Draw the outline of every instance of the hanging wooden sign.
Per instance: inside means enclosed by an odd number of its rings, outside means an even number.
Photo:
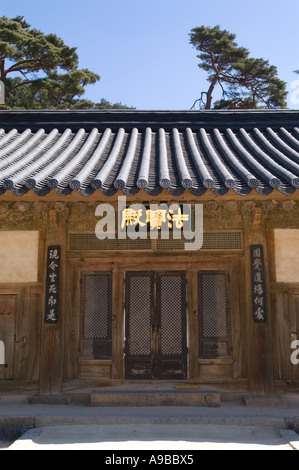
[[[251,253],[251,267],[252,289],[253,319],[255,323],[266,323],[267,321],[266,289],[265,277],[264,258],[264,253],[262,245],[253,245],[250,247]]]
[[[54,324],[58,322],[59,304],[59,290],[60,270],[61,250],[60,246],[49,246],[47,253],[47,271],[46,292],[45,315],[45,322],[49,324]]]
[[[167,204],[162,204],[155,209],[151,208],[156,205],[146,206],[140,205],[125,207],[120,214],[120,225],[121,229],[130,226],[138,226],[142,228],[147,226],[148,231],[155,230],[161,231],[161,229],[167,227],[171,230],[176,229],[181,229],[184,227],[184,223],[190,222],[192,218],[191,209],[186,206],[177,204],[175,208],[169,208]]]

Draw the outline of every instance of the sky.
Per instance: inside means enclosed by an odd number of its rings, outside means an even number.
[[[288,98],[288,108],[299,109],[299,76],[292,71],[299,69],[299,0],[251,0],[247,2],[239,0],[49,0],[0,0],[0,16],[12,18],[18,15],[23,16],[31,26],[45,33],[56,33],[69,47],[77,47],[80,68],[86,68],[100,75],[102,80],[87,87],[84,98],[97,102],[103,98],[113,103],[120,103],[142,110],[188,110],[207,88],[206,73],[198,67],[197,51],[189,42],[189,35],[192,28],[202,25],[212,27],[218,25],[236,35],[236,40],[239,45],[249,49],[251,57],[264,59],[278,68],[278,77],[287,82]]]

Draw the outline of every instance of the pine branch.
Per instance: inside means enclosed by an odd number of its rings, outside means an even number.
[[[6,94],[10,93],[12,91],[21,87],[35,82],[35,80],[28,80],[28,81],[20,83],[21,84],[15,85],[15,86],[11,88],[6,90]]]

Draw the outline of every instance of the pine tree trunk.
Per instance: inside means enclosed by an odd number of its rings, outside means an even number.
[[[215,76],[212,81],[208,91],[207,94],[207,100],[205,109],[211,109],[212,101],[212,94],[216,85],[218,81],[218,75],[215,75]]]

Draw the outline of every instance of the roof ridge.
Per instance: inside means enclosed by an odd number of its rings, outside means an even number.
[[[269,127],[276,129],[283,127],[297,127],[299,123],[299,110],[271,110],[214,110],[184,111],[168,111],[158,110],[154,111],[140,110],[16,110],[0,110],[0,128],[4,127],[6,131],[16,128],[20,131],[30,128],[33,132],[43,127],[46,131],[56,128],[61,131],[69,127],[75,132],[83,127],[87,132],[95,128],[102,130],[110,127],[114,132],[122,128],[130,132],[135,126],[139,130],[144,130],[148,127],[157,132],[161,127],[167,132],[176,128],[180,130],[190,127],[194,129],[204,128],[210,130],[217,128],[221,130],[244,127],[249,128],[259,127],[265,129]]]

